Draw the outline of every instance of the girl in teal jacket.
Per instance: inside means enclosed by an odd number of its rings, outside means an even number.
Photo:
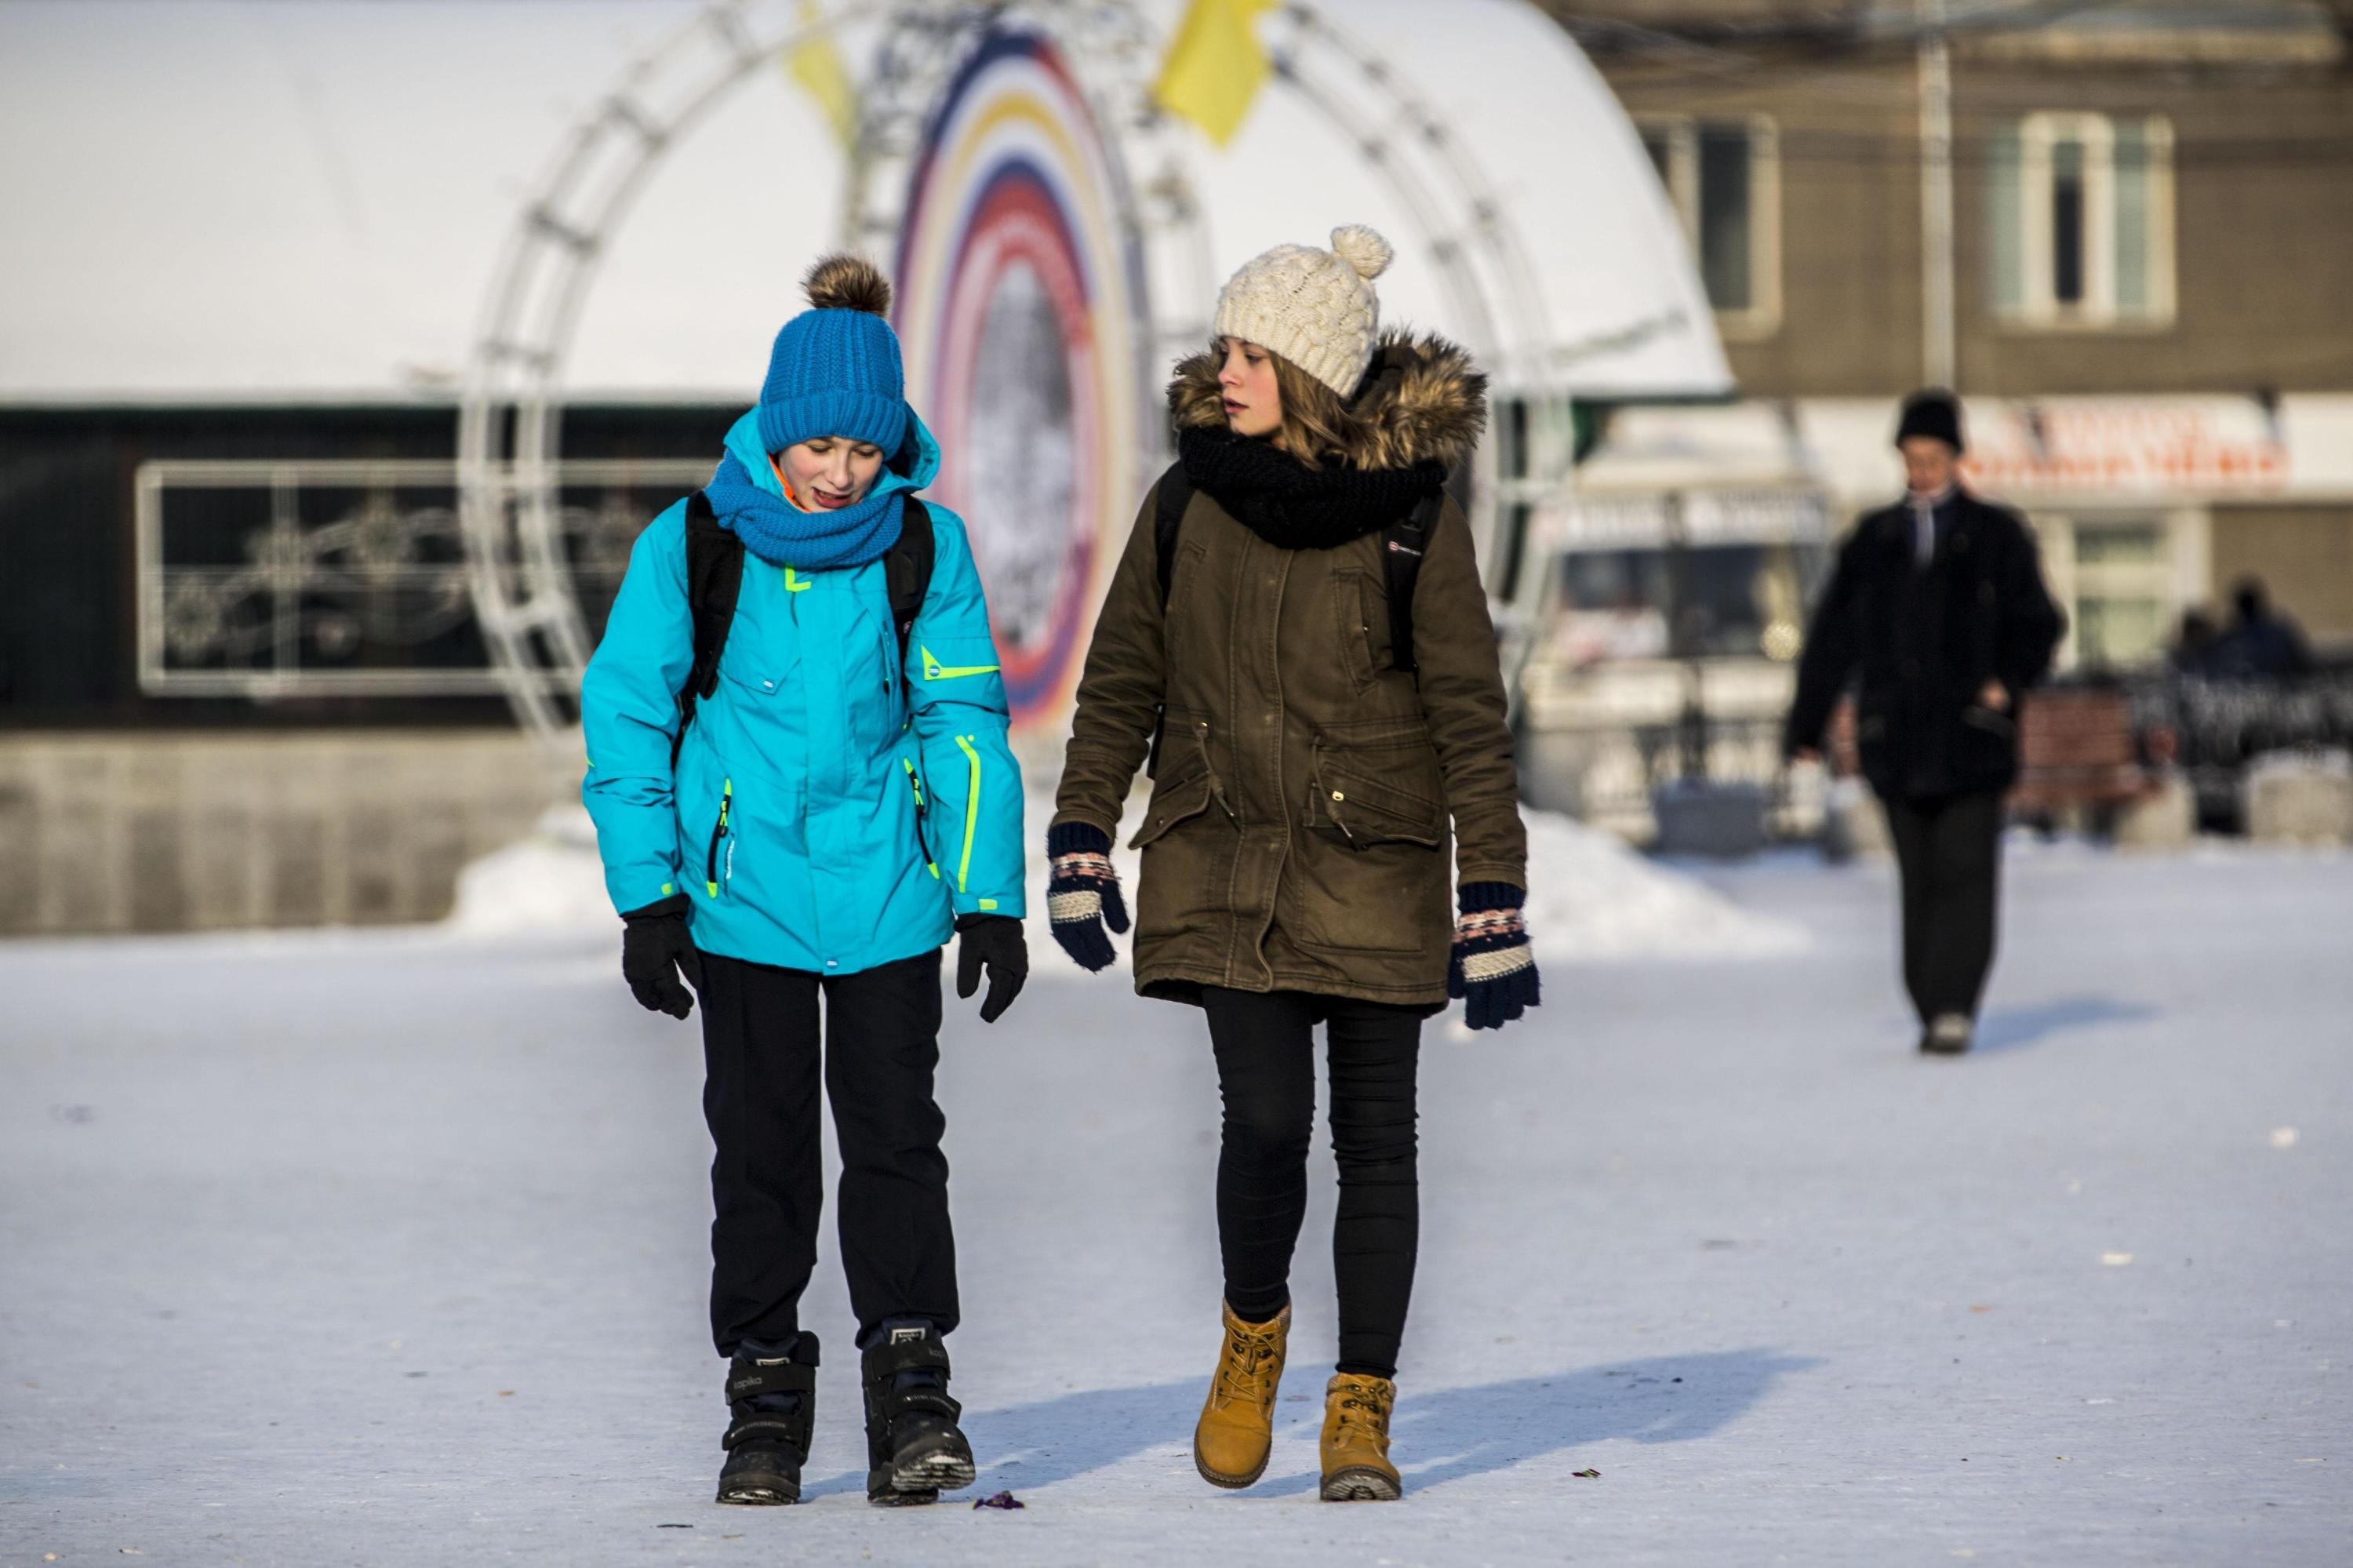
[[[702,503],[741,546],[742,578],[712,688],[682,715],[695,649],[687,544],[691,497],[666,509],[641,535],[582,691],[589,767],[584,785],[611,897],[625,919],[624,972],[640,1003],[683,1019],[701,999],[706,1061],[705,1114],[715,1143],[712,1334],[731,1365],[720,1502],[797,1501],[812,1425],[818,1340],[798,1327],[797,1304],[814,1265],[820,1194],[819,1077],[830,1092],[843,1159],[839,1220],[864,1372],[871,1502],[926,1502],[974,1478],[942,1340],[959,1319],[940,1112],[934,1100],[942,945],[958,932],[960,996],[990,979],[981,1017],[994,1022],[1025,980],[1021,777],[1007,744],[1008,706],[983,594],[961,520],[911,498],[938,472],[939,449],[906,402],[886,280],[866,261],[842,256],[818,262],[806,283],[812,306],[778,334],[759,405],[735,424]],[[930,581],[901,651],[886,560],[904,529],[928,521],[933,537]]]

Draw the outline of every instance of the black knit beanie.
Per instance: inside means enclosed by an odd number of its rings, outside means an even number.
[[[1916,436],[1935,437],[1947,443],[1957,454],[1966,450],[1961,432],[1960,409],[1957,399],[1949,392],[1933,388],[1916,392],[1905,400],[1894,441],[1899,447],[1906,439]]]

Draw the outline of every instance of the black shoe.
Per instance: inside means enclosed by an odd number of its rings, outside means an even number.
[[[727,1452],[715,1500],[721,1504],[782,1505],[799,1501],[802,1472],[808,1455],[814,1415],[814,1396],[819,1346],[814,1334],[799,1333],[786,1356],[769,1358],[739,1353],[732,1361],[726,1388],[733,1420],[722,1442]]]
[[[950,1362],[943,1341],[927,1328],[897,1328],[863,1352],[862,1376],[870,1463],[867,1491],[870,1503],[882,1507],[934,1503],[940,1492],[967,1487],[975,1480],[976,1467],[969,1444],[956,1425],[962,1406],[945,1392]]]

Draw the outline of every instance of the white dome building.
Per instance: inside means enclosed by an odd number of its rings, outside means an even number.
[[[1150,109],[1149,93],[1183,0],[979,6],[848,0],[481,0],[457,5],[22,0],[0,11],[0,67],[17,133],[0,148],[0,416],[55,430],[79,410],[266,409],[281,433],[309,410],[393,410],[405,423],[398,461],[305,440],[165,459],[130,435],[116,525],[136,536],[138,687],[144,695],[505,694],[535,726],[558,735],[602,606],[596,577],[651,506],[700,481],[712,454],[670,434],[746,404],[808,260],[847,242],[892,263],[916,405],[949,440],[941,499],[971,517],[1024,716],[1058,723],[1115,541],[1162,458],[1158,393],[1171,360],[1201,342],[1218,284],[1240,260],[1282,238],[1322,244],[1335,223],[1369,223],[1398,251],[1380,283],[1383,316],[1458,337],[1494,373],[1501,418],[1471,484],[1500,589],[1534,504],[1566,476],[1569,402],[1727,396],[1732,387],[1682,237],[1630,123],[1565,33],[1518,0],[1329,0],[1271,11],[1259,26],[1275,69],[1228,146]],[[461,580],[482,643],[471,667],[368,648],[381,629],[332,600],[374,567]],[[250,510],[245,556],[318,576],[317,593],[225,577],[223,537]],[[296,623],[225,643],[206,623],[233,624],[257,595]],[[668,413],[627,440],[614,408]],[[419,446],[417,420],[445,416],[447,444]],[[559,415],[586,404],[607,411],[595,429]]]

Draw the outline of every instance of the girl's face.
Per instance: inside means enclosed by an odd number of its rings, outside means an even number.
[[[874,444],[835,437],[822,437],[794,444],[778,455],[779,476],[803,505],[812,510],[833,510],[852,505],[863,498],[881,470],[884,453]]]
[[[1237,435],[1254,438],[1272,435],[1282,424],[1282,405],[1272,355],[1260,345],[1230,337],[1222,340],[1222,356],[1219,377],[1229,429]]]

